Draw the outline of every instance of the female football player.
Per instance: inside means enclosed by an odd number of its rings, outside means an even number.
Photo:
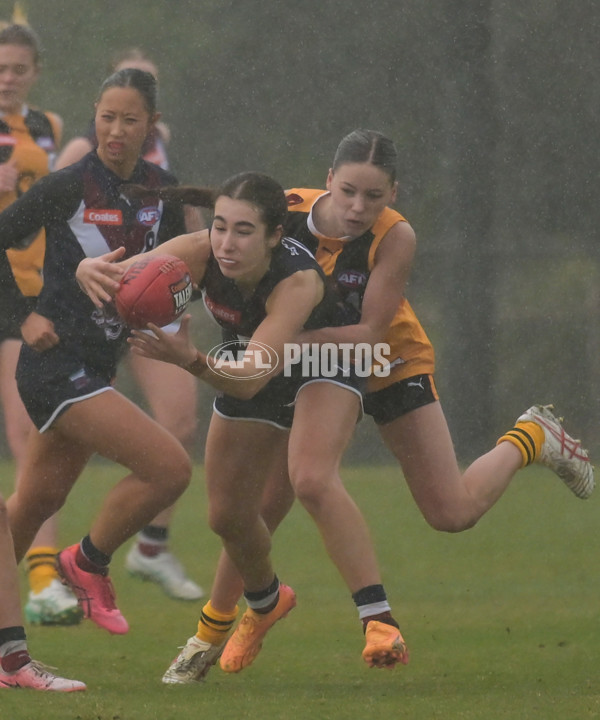
[[[341,298],[358,312],[359,321],[342,326],[307,330],[298,338],[299,343],[388,344],[387,373],[372,371],[364,399],[365,412],[373,416],[382,437],[397,458],[412,493],[426,520],[436,529],[453,532],[471,527],[498,500],[519,468],[536,461],[551,468],[579,498],[588,497],[594,486],[593,471],[582,445],[568,436],[548,407],[533,406],[519,418],[514,428],[500,438],[497,446],[461,473],[433,380],[434,358],[432,347],[403,293],[415,250],[415,234],[406,220],[390,207],[396,196],[396,152],[392,142],[379,133],[359,129],[342,139],[327,178],[327,190],[294,189],[287,192],[289,211],[284,231],[314,252],[325,273],[333,279]],[[223,640],[210,632],[203,614],[196,636],[191,638],[162,678],[167,683],[188,683],[203,678],[222,649]],[[300,453],[290,441],[289,470],[296,492],[302,492],[297,473],[314,478],[339,450],[334,444],[322,455],[307,444]],[[228,557],[222,556],[211,598],[223,597],[222,606],[231,606],[241,589]],[[270,517],[269,498],[277,500],[278,492],[274,487],[262,509],[263,516]],[[239,629],[229,641],[224,655],[238,643]]]
[[[128,354],[126,359],[135,381],[146,399],[152,416],[181,442],[188,452],[192,452],[196,436],[197,420],[197,389],[195,380],[188,374],[175,366]],[[158,583],[170,597],[182,600],[197,600],[203,596],[203,589],[187,576],[182,565],[168,548],[169,530],[174,508],[167,508],[138,534],[126,557],[126,568],[131,574]],[[161,119],[151,126],[142,148],[142,158],[168,171],[169,163],[167,151],[170,139],[170,129]],[[86,134],[72,138],[57,157],[55,166],[57,170],[76,162],[97,146],[95,123],[93,119]],[[113,57],[110,66],[110,73],[126,68],[133,68],[149,72],[158,80],[158,70],[154,61],[142,50],[134,47],[120,52]],[[197,209],[186,206],[184,210],[187,231],[192,231],[205,226]],[[173,331],[179,326],[173,323]]]
[[[21,482],[7,504],[17,560],[22,558],[42,523],[63,505],[68,493],[94,452],[124,465],[131,472],[110,491],[88,534],[80,542],[59,554],[60,572],[78,596],[84,615],[113,633],[127,633],[128,623],[117,609],[107,569],[113,552],[179,497],[190,481],[191,461],[183,447],[169,432],[113,388],[117,360],[125,344],[126,328],[115,314],[98,311],[77,285],[74,272],[80,260],[121,246],[127,256],[142,252],[185,230],[182,208],[160,200],[156,189],[176,182],[168,172],[143,160],[140,155],[147,134],[158,117],[156,106],[156,79],[148,72],[127,68],[110,76],[103,84],[97,100],[95,120],[99,146],[76,164],[43,178],[0,215],[0,244],[4,249],[24,242],[43,226],[46,233],[44,282],[35,311],[52,322],[57,339],[42,346],[23,345],[16,372],[20,395],[36,429],[29,438]],[[132,182],[144,186],[146,193],[139,201],[124,198],[121,186]],[[12,283],[4,254],[0,254],[0,283]]]
[[[244,595],[248,608],[220,660],[226,672],[238,672],[252,662],[268,629],[296,604],[292,589],[280,584],[270,561],[271,533],[292,503],[285,462],[288,445],[291,459],[290,477],[296,495],[316,522],[328,552],[350,590],[366,633],[365,661],[373,665],[391,667],[408,659],[406,647],[391,612],[381,580],[375,553],[365,521],[341,482],[339,464],[361,411],[360,396],[352,366],[337,370],[334,376],[304,376],[299,365],[289,372],[280,361],[274,374],[265,372],[264,348],[272,358],[281,358],[303,328],[318,327],[341,320],[337,297],[326,291],[323,275],[312,255],[292,238],[282,237],[287,206],[283,189],[271,179],[251,172],[232,178],[217,192],[211,231],[185,235],[167,242],[152,253],[167,252],[184,260],[203,292],[205,305],[224,331],[224,343],[242,350],[241,360],[208,357],[190,344],[187,316],[174,336],[149,325],[154,333],[134,332],[133,349],[147,356],[177,364],[218,390],[206,445],[205,463],[211,528],[222,537],[224,549],[243,579]],[[191,638],[185,652],[199,656],[206,670],[223,651],[224,642],[237,614],[236,599],[215,592],[201,614],[206,639]],[[111,263],[122,255],[120,250],[102,257],[85,259],[79,266],[76,278],[99,308],[115,293],[125,263]],[[284,485],[266,514],[261,514],[262,493],[268,476]],[[309,473],[297,459],[301,457],[315,458]]]
[[[29,94],[39,77],[41,69],[41,51],[37,36],[22,17],[0,30],[0,176],[0,209],[7,207],[29,188],[34,181],[51,171],[62,134],[62,119],[54,113],[41,111],[28,105]],[[0,397],[3,407],[7,442],[15,461],[17,486],[24,460],[27,437],[33,426],[20,398],[15,381],[15,372],[22,339],[34,346],[56,336],[50,321],[34,312],[36,298],[41,288],[45,236],[42,229],[27,248],[9,250],[8,255],[20,292],[13,295],[11,288],[4,288],[0,328]],[[40,530],[27,557],[28,575],[30,590],[25,610],[27,620],[34,623],[47,622],[69,624],[80,620],[81,614],[75,597],[59,582],[54,566],[57,549],[56,522],[48,521]]]

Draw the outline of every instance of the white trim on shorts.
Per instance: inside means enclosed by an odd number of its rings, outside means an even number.
[[[255,422],[267,424],[280,430],[283,430],[289,433],[290,432],[290,428],[281,425],[272,420],[268,420],[263,418],[241,417],[234,417],[226,415],[220,411],[215,407],[216,399],[213,402],[213,412],[220,417],[224,419],[233,421],[250,422]]]
[[[68,406],[95,396],[109,390],[114,390],[113,386],[106,386],[86,395],[75,397],[62,402],[53,412],[47,421],[38,431],[42,433],[49,429],[60,413]]]
[[[359,398],[360,406],[359,415],[357,419],[357,422],[361,420],[364,416],[363,395],[358,389],[352,386],[335,380],[330,378],[316,378],[305,381],[297,391],[293,402],[288,404],[287,407],[295,405],[297,401],[298,396],[302,389],[308,385],[316,383],[331,383],[356,394]]]

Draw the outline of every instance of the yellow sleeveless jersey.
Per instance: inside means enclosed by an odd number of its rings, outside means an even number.
[[[15,192],[0,193],[0,210],[5,209],[30,188],[33,183],[49,173],[60,141],[61,123],[56,115],[29,109],[26,114],[6,115],[0,116],[0,163],[14,158],[19,175]],[[17,283],[22,293],[27,296],[38,296],[42,286],[42,274],[45,246],[45,234],[42,229],[31,244],[24,250],[11,249],[6,251]]]
[[[362,300],[368,279],[375,262],[375,255],[380,243],[392,226],[406,220],[401,214],[390,208],[384,210],[370,229],[359,238],[329,238],[318,233],[312,221],[311,211],[314,203],[328,191],[300,188],[286,190],[289,212],[285,230],[290,235],[306,245],[313,253],[326,275],[333,278],[345,301],[353,305],[360,312],[362,308]],[[433,374],[435,367],[434,351],[431,343],[406,297],[399,306],[383,342],[390,346],[390,374],[385,377],[369,376],[368,391],[374,392],[406,378],[421,374]]]

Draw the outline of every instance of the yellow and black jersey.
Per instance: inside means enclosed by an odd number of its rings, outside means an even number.
[[[318,233],[312,218],[312,210],[319,198],[328,193],[324,190],[296,188],[286,191],[289,212],[284,232],[303,243],[314,255],[328,277],[332,278],[338,292],[345,304],[350,305],[360,314],[368,280],[375,262],[375,256],[380,243],[392,226],[406,220],[401,214],[389,207],[384,210],[370,229],[358,238],[330,238]],[[384,340],[390,347],[389,361],[391,366],[390,374],[385,377],[377,377],[372,373],[368,383],[368,390],[372,392],[382,389],[400,380],[420,374],[433,374],[435,365],[433,348],[406,297],[399,306]]]
[[[4,210],[31,187],[36,181],[50,172],[60,143],[62,126],[60,119],[53,113],[46,113],[26,107],[23,113],[0,116],[0,164],[14,159],[18,172],[16,191],[0,193],[0,210]],[[7,251],[12,270],[20,290],[25,296],[38,296],[42,286],[42,273],[45,245],[45,237],[43,229],[38,234],[33,242],[24,250],[12,249]]]

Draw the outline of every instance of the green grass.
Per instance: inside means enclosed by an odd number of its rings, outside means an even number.
[[[600,717],[600,671],[598,613],[600,589],[600,557],[597,498],[579,502],[546,470],[530,469],[522,473],[497,506],[472,531],[452,536],[434,532],[422,520],[396,467],[347,468],[347,485],[367,515],[378,550],[387,591],[411,651],[411,664],[391,671],[370,670],[361,662],[362,637],[352,600],[324,553],[314,526],[301,508],[297,507],[276,536],[274,554],[279,575],[296,589],[299,607],[269,635],[259,659],[246,672],[228,677],[216,667],[202,686],[164,687],[159,680],[178,648],[195,630],[201,603],[180,603],[167,599],[156,586],[129,578],[123,569],[124,548],[114,557],[112,573],[121,607],[132,625],[128,636],[112,637],[88,622],[73,628],[27,628],[32,654],[66,674],[87,682],[88,692],[70,695],[5,692],[0,697],[1,720],[178,720],[185,717],[225,720],[229,718],[323,720],[388,717],[418,720],[563,718],[576,720]],[[196,579],[209,589],[219,542],[206,528],[202,468],[180,506],[173,531],[172,546]],[[103,493],[121,474],[110,464],[91,465],[75,489],[62,516],[63,542],[72,543],[84,533]],[[5,494],[10,488],[11,466],[5,464],[2,485]]]

